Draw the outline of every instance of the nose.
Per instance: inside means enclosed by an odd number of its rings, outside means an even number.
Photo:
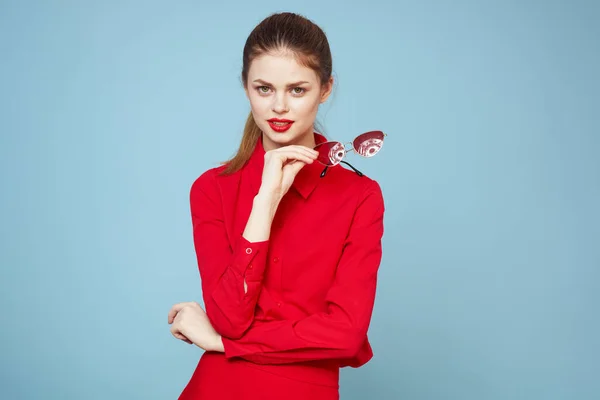
[[[273,97],[274,98],[272,106],[272,111],[276,113],[281,114],[286,112],[290,110],[287,107],[286,100],[284,94],[279,94]]]

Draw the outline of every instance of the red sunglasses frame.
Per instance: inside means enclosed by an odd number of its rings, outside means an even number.
[[[343,160],[348,152],[353,152],[365,158],[369,158],[377,154],[382,149],[384,138],[388,135],[381,131],[369,131],[357,136],[353,141],[344,143],[337,141],[329,141],[317,144],[313,149],[319,151],[318,162],[326,167],[321,174],[321,178],[325,175],[328,168],[343,163],[349,166],[361,177],[363,174],[347,162]],[[361,145],[370,140],[376,140],[379,142],[373,143],[376,147],[367,147],[367,149],[361,149]],[[327,147],[328,149],[326,153],[321,153],[320,148]],[[326,157],[329,163],[323,161],[321,157]],[[350,144],[350,149],[345,147]],[[370,151],[374,149],[376,151]]]

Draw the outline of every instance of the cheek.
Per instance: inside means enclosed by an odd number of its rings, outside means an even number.
[[[309,116],[316,113],[318,109],[319,102],[313,98],[309,98],[305,97],[306,98],[299,98],[294,100],[296,100],[293,104],[292,109],[295,113],[303,115]]]
[[[254,94],[250,94],[249,99],[250,105],[254,113],[263,113],[269,110],[270,108],[270,103],[267,97],[263,97],[255,93]]]

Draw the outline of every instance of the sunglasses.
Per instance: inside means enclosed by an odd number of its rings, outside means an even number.
[[[364,175],[350,164],[343,160],[348,152],[354,152],[359,155],[368,158],[373,156],[379,152],[383,144],[384,137],[388,135],[380,131],[369,131],[358,136],[351,142],[344,144],[342,142],[334,141],[323,142],[315,146],[314,150],[318,151],[317,161],[326,166],[321,175],[321,179],[325,176],[327,169],[340,163],[344,163],[353,169],[360,177]],[[350,148],[345,147],[349,144]]]

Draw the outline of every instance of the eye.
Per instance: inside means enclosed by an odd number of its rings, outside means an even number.
[[[257,87],[257,90],[261,93],[269,93],[267,92],[271,89],[267,86],[263,86],[265,85]]]
[[[293,90],[294,94],[303,94],[305,91],[305,89],[300,87],[295,87]]]

